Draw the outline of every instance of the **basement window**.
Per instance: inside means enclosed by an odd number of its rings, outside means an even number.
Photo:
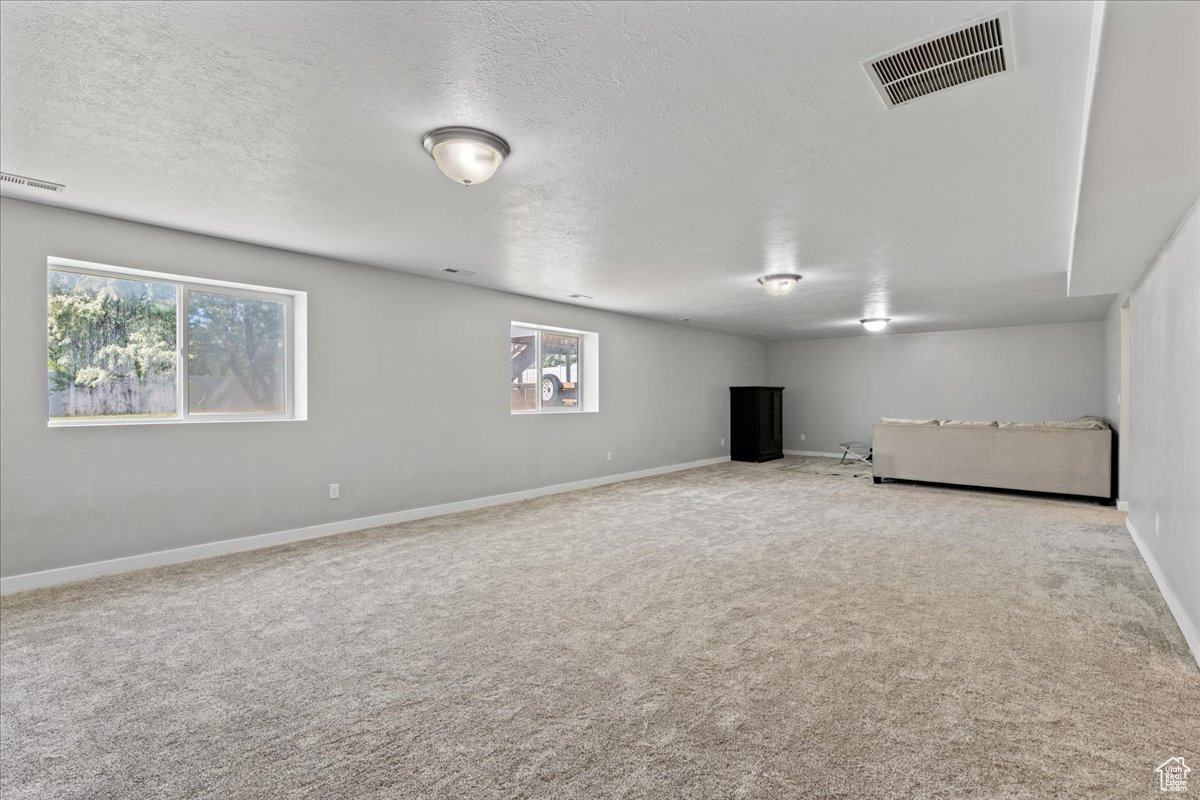
[[[512,413],[598,411],[598,333],[513,322],[510,327],[511,387],[510,409]]]
[[[306,415],[305,348],[306,293],[51,258],[47,274],[47,318],[48,418],[51,426],[305,419]]]

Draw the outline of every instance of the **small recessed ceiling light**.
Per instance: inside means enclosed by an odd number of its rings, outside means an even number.
[[[493,175],[510,152],[509,144],[500,137],[487,131],[469,127],[452,126],[435,129],[423,136],[423,145],[445,175],[456,182],[468,186],[484,182]]]
[[[860,320],[861,323],[868,332],[877,332],[883,330],[890,321],[890,318],[870,318]]]
[[[774,296],[783,296],[791,292],[796,286],[802,276],[795,274],[772,274],[760,277],[758,281],[768,293]]]

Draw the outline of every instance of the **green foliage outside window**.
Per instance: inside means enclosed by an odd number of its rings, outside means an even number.
[[[163,417],[177,415],[177,286],[168,283],[52,270],[48,274],[48,376],[51,418]],[[194,289],[187,292],[186,329],[188,360],[186,374],[189,413],[276,413],[285,411],[286,305],[282,301]]]
[[[62,408],[52,416],[168,414],[175,410],[176,334],[176,298],[173,286],[151,282],[53,271],[48,276],[48,374],[52,395],[58,393]]]

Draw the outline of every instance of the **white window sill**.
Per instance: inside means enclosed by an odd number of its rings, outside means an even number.
[[[574,415],[599,413],[599,409],[575,409],[562,408],[558,409],[528,410],[510,410],[510,415],[515,416],[567,415]]]
[[[184,419],[177,418],[165,419],[106,420],[48,420],[47,428],[108,427],[175,425],[193,425],[261,422],[273,423],[282,422],[305,422],[308,418],[294,417],[244,417],[240,418]]]

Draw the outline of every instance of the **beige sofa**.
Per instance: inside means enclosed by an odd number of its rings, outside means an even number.
[[[1025,423],[969,422],[928,420],[883,420],[873,426],[873,473],[876,484],[886,478],[1087,496],[1112,500],[1112,430],[1097,418],[1082,418],[1074,422]]]

